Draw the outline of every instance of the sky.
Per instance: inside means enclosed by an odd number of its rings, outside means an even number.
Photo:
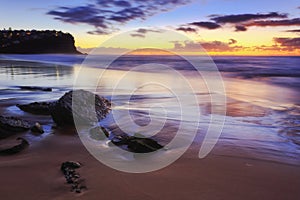
[[[158,48],[188,54],[197,54],[204,50],[213,55],[300,55],[300,0],[262,0],[258,1],[240,0],[120,0],[52,0],[48,1],[34,0],[19,1],[15,0],[1,0],[0,15],[2,29],[11,27],[13,29],[59,30],[70,33],[74,36],[76,47],[83,52],[88,52],[95,48],[111,53],[124,49],[129,50],[144,47]]]

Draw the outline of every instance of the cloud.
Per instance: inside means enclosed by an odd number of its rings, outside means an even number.
[[[300,53],[300,37],[292,38],[282,37],[278,38],[274,37],[276,38],[273,38],[274,44],[270,46],[265,46],[265,45],[254,47],[253,51],[271,51],[279,53],[288,53],[286,52],[293,53],[295,56],[295,53],[298,54]]]
[[[247,31],[247,28],[245,26],[241,25],[236,25],[235,28],[235,32],[238,32]]]
[[[182,25],[180,27],[176,28],[176,30],[186,32],[192,32],[196,33],[199,29],[200,28],[204,28],[209,30],[213,30],[216,29],[221,28],[221,25],[217,24],[218,23],[204,21],[200,21],[198,22],[194,22]]]
[[[248,27],[253,26],[263,27],[270,26],[296,26],[300,25],[300,18],[293,18],[295,19],[278,20],[271,20],[255,21],[251,22],[244,24],[244,25]]]
[[[197,31],[197,29],[190,27],[180,27],[175,30],[186,32],[191,32],[196,33]]]
[[[133,37],[138,37],[145,38],[145,35],[144,34],[134,33],[133,34],[129,34]]]
[[[110,33],[112,33],[107,31],[106,31],[102,29],[96,29],[98,30],[89,31],[86,33],[93,35],[106,35]]]
[[[210,41],[194,42],[190,41],[180,42],[175,41],[173,49],[171,49],[172,51],[183,52],[202,52],[200,51],[204,48],[206,51],[211,52],[226,52],[231,51],[229,52],[237,51],[243,47],[237,46],[232,46],[232,45],[237,43],[237,41],[233,39],[230,39],[228,43],[220,41]]]
[[[79,23],[83,23],[91,25],[95,27],[105,29],[109,27],[105,21],[106,10],[105,12],[103,9],[103,13],[101,15],[97,14],[102,11],[92,6],[78,6],[80,7],[75,7],[71,8],[67,7],[61,7],[57,10],[53,10],[48,12],[49,13],[46,14],[55,16],[55,18],[54,19],[62,21],[67,23],[71,23],[75,24]]]
[[[228,15],[212,15],[211,14],[210,19],[220,24],[232,23],[233,24],[245,22],[252,20],[262,19],[275,18],[286,18],[288,17],[287,14],[280,14],[276,12],[269,12],[271,13],[263,14],[258,13],[256,14],[246,14]]]
[[[145,34],[149,32],[159,33],[163,32],[161,30],[149,29],[141,28],[136,31],[138,33]]]
[[[237,40],[233,39],[230,39],[228,44],[230,45],[238,43],[237,42]]]
[[[187,24],[190,25],[202,28],[210,29],[210,30],[219,28],[222,27],[218,24],[213,22],[194,22]]]
[[[270,19],[275,18],[286,19],[289,15],[276,12],[270,12],[263,14],[259,13],[253,14],[248,14],[226,15],[216,15],[216,14],[208,16],[211,21],[205,21],[193,22],[189,23],[179,26],[176,30],[187,32],[194,32],[198,31],[198,28],[205,28],[209,30],[212,30],[217,29],[223,27],[221,26],[227,24],[231,24],[235,27],[235,31],[238,32],[247,31],[247,27],[252,26],[254,26],[254,23],[262,23],[262,21],[254,21],[257,20]],[[267,21],[287,23],[288,19],[286,20],[267,20]]]
[[[275,43],[281,46],[282,47],[286,48],[286,50],[296,50],[300,49],[300,37],[296,37],[298,38],[274,38]]]
[[[47,14],[53,16],[57,20],[67,23],[76,24],[86,24],[94,27],[96,30],[87,31],[92,34],[107,34],[117,30],[117,26],[120,24],[124,24],[134,20],[144,20],[148,17],[152,16],[159,13],[168,11],[191,2],[191,0],[154,0],[150,1],[140,0],[86,0],[91,3],[85,5],[72,7],[59,7],[56,9],[48,11]]]
[[[136,29],[135,33],[129,34],[133,37],[140,37],[145,38],[147,33],[151,32],[155,33],[159,33],[163,32],[163,30],[155,29],[151,29],[141,28],[137,30]]]
[[[300,29],[295,29],[293,30],[288,30],[284,32],[287,32],[296,33],[300,33]]]

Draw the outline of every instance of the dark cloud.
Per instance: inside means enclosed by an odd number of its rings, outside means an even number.
[[[219,28],[222,27],[218,24],[213,22],[193,22],[188,24],[190,25],[202,28],[210,29],[210,30]]]
[[[98,28],[99,27],[104,29],[108,27],[106,22],[105,21],[105,13],[107,13],[103,10],[100,10],[91,6],[81,6],[79,7],[75,7],[71,8],[67,7],[61,7],[57,10],[53,10],[48,12],[49,13],[46,14],[55,16],[54,20],[55,19],[65,22],[70,23],[75,23],[73,24],[80,23],[85,23],[93,26]],[[101,16],[97,13],[102,12]]]
[[[287,14],[280,14],[276,12],[269,12],[271,13],[263,14],[258,13],[256,14],[247,14],[229,15],[222,15],[220,16],[212,15],[210,19],[216,22],[217,23],[223,24],[227,23],[231,23],[233,24],[245,22],[252,20],[264,19],[273,18],[286,18],[288,17]]]
[[[300,33],[300,29],[295,29],[293,30],[288,30],[284,32],[287,32],[296,33]]]
[[[300,25],[300,18],[293,18],[295,19],[278,20],[265,20],[255,21],[244,24],[244,25],[248,27],[253,26],[265,27],[268,26],[296,26]]]
[[[228,44],[230,45],[235,44],[238,42],[234,39],[230,39]]]
[[[274,38],[275,43],[281,46],[281,47],[285,47],[288,50],[292,50],[290,51],[300,49],[300,37],[296,37],[298,38]]]
[[[216,29],[221,28],[221,25],[218,24],[213,22],[199,21],[201,22],[194,22],[182,25],[175,30],[187,32],[192,32],[196,33],[198,30],[198,28],[203,28],[207,29],[212,30]]]
[[[133,37],[140,37],[145,38],[147,33],[151,32],[156,33],[160,33],[163,31],[161,30],[151,29],[141,28],[137,30],[136,29],[135,33],[129,34]]]
[[[238,32],[247,31],[247,28],[245,26],[241,25],[236,25],[235,27],[235,31]]]
[[[119,23],[124,24],[130,21],[137,20],[143,20],[149,17],[158,13],[168,11],[178,6],[184,5],[190,2],[192,0],[154,0],[150,1],[144,0],[91,0],[87,0],[90,4],[85,5],[81,6],[69,7],[58,7],[57,9],[51,10],[46,14],[54,16],[54,19],[59,20],[66,23],[79,24],[77,23],[87,24],[92,26],[96,28],[96,30],[87,32],[93,34],[101,34],[110,33],[117,29],[115,28]]]
[[[270,12],[263,14],[259,13],[255,14],[248,14],[226,15],[216,15],[216,14],[208,16],[213,22],[205,21],[195,22],[189,23],[182,25],[175,30],[177,30],[187,32],[196,32],[198,27],[199,28],[205,28],[211,30],[217,29],[222,27],[222,25],[227,24],[231,24],[235,27],[235,31],[238,32],[247,31],[247,27],[252,26],[256,23],[258,24],[261,23],[266,22],[264,23],[270,22],[270,25],[272,22],[283,23],[288,23],[289,19],[287,19],[288,15],[276,12]],[[287,20],[270,20],[262,21],[260,20],[269,19],[273,19],[271,18],[276,18],[285,19]],[[291,23],[298,24],[297,19],[296,22],[289,22]]]
[[[186,32],[192,32],[196,33],[197,31],[197,29],[189,27],[180,27],[175,30]]]
[[[130,2],[126,1],[111,1],[115,4],[114,5],[122,7],[131,7],[131,6]]]
[[[96,0],[96,2],[95,3],[103,7],[116,7],[114,6],[121,7],[130,7],[131,5],[132,4],[128,1],[122,0]]]
[[[93,35],[106,35],[112,32],[108,32],[102,29],[100,29],[98,30],[89,31],[86,33]]]

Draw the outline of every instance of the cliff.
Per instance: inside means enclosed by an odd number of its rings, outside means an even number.
[[[73,36],[71,34],[53,30],[52,31],[48,30],[42,31],[30,30],[32,31],[26,30],[2,30],[0,33],[0,53],[5,54],[33,54],[56,53],[77,54],[81,54],[76,48],[74,45],[75,41]]]

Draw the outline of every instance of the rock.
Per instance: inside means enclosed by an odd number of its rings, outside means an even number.
[[[50,115],[49,107],[51,103],[47,102],[34,102],[34,103],[19,105],[21,104],[17,104],[16,106],[21,109],[21,110],[32,114],[43,115]]]
[[[163,148],[163,146],[161,145],[156,141],[150,138],[139,138],[133,137],[128,144],[128,149],[136,153],[144,153],[153,152],[159,149]]]
[[[122,135],[117,135],[112,137],[111,142],[117,146],[123,146],[127,147],[128,150],[137,153],[146,153],[153,152],[159,149],[163,148],[163,146],[161,145],[156,141],[150,138],[141,137],[131,136],[126,135],[128,134],[124,134]]]
[[[52,91],[52,88],[47,87],[43,87],[31,86],[20,86],[18,87],[22,90],[26,90],[39,91]]]
[[[77,121],[83,124],[93,124],[97,122],[106,117],[106,115],[110,112],[111,102],[104,98],[94,94],[88,91],[82,90],[73,90],[75,91],[70,91],[63,95],[59,100],[55,102],[50,105],[50,113],[55,123],[60,126],[69,125],[74,125],[73,115]],[[72,95],[77,97],[74,102],[77,109],[73,111],[72,108]]]
[[[64,173],[64,170],[68,168],[71,169],[76,169],[81,167],[81,164],[79,162],[73,161],[67,161],[63,163],[62,162],[61,169]]]
[[[131,137],[125,134],[121,135],[116,135],[112,137],[111,142],[117,146],[126,145],[128,145],[130,141]]]
[[[34,132],[36,132],[41,134],[45,132],[44,131],[42,125],[38,124],[40,123],[35,123],[33,127],[32,125],[31,131]]]
[[[101,126],[96,126],[98,127],[95,127],[91,129],[90,129],[89,133],[91,138],[97,140],[103,140],[109,137],[109,133],[105,128]]]
[[[81,165],[79,162],[73,161],[67,161],[61,164],[61,170],[63,173],[65,177],[67,183],[70,184],[71,184],[71,191],[75,191],[77,193],[81,193],[82,188],[83,189],[87,189],[87,187],[81,183],[85,182],[84,181],[83,179],[80,179],[80,175],[74,170],[81,167]]]
[[[0,116],[0,138],[4,138],[9,136],[17,132],[20,132],[25,131],[30,129],[31,127],[30,123],[26,121],[16,117],[8,117]]]
[[[19,138],[21,137],[17,138],[17,140],[21,140],[21,143],[10,148],[2,150],[0,150],[0,155],[10,155],[15,154],[20,152],[29,146],[29,145],[28,141],[23,138]]]

